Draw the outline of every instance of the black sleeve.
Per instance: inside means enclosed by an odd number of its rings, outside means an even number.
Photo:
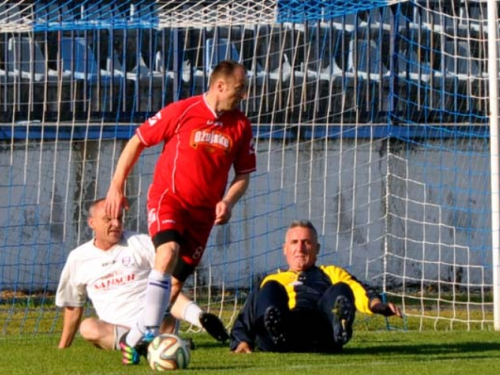
[[[365,282],[361,282],[358,280],[359,283],[363,286],[366,291],[366,294],[370,302],[375,299],[380,299],[381,301],[383,300],[381,295],[378,293],[377,289],[373,287],[369,284]]]
[[[230,333],[230,350],[232,351],[236,349],[240,342],[247,342],[252,349],[255,347],[256,332],[255,331],[254,320],[255,308],[258,290],[256,287],[248,296],[234,323]]]

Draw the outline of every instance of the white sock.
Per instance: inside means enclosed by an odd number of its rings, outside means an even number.
[[[190,302],[185,308],[183,312],[183,320],[189,323],[201,328],[202,327],[199,319],[200,315],[203,311],[195,302]]]
[[[114,349],[119,350],[120,350],[120,346],[119,345],[120,339],[123,335],[129,331],[129,329],[121,326],[114,326],[114,333],[115,337],[114,342]]]
[[[147,329],[153,330],[155,334],[157,334],[165,312],[168,306],[171,292],[171,275],[162,273],[153,269],[149,275],[143,311],[136,325],[132,327],[126,338],[127,345],[135,346],[140,340]]]

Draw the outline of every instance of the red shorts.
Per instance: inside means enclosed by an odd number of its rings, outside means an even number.
[[[158,232],[169,230],[175,230],[181,235],[180,252],[181,259],[187,264],[196,267],[200,262],[215,220],[215,209],[186,209],[176,197],[171,194],[165,193],[159,200],[155,200],[150,196],[147,203],[148,215],[148,225],[149,233],[152,239]]]

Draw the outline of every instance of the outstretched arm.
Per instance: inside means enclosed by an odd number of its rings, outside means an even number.
[[[134,135],[128,142],[122,152],[118,161],[115,172],[106,197],[106,204],[105,208],[106,212],[111,218],[115,218],[119,217],[122,208],[128,209],[128,203],[124,194],[124,190],[125,182],[130,172],[135,164],[141,153],[145,147],[141,142],[138,136]]]
[[[61,349],[70,347],[73,341],[79,326],[83,312],[83,307],[64,307],[63,324],[63,328],[61,336],[58,347]]]
[[[244,194],[248,187],[250,178],[250,174],[237,174],[234,178],[229,187],[224,197],[221,201],[217,203],[216,208],[216,218],[214,224],[217,225],[226,224],[230,219],[232,215],[232,210],[234,206]]]

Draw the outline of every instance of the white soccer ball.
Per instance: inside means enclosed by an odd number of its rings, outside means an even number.
[[[187,344],[179,337],[173,334],[160,334],[159,336],[155,337],[148,347],[148,354],[147,356],[148,362],[151,368],[156,371],[166,371],[180,369],[184,369],[188,366],[190,359],[190,353]]]

